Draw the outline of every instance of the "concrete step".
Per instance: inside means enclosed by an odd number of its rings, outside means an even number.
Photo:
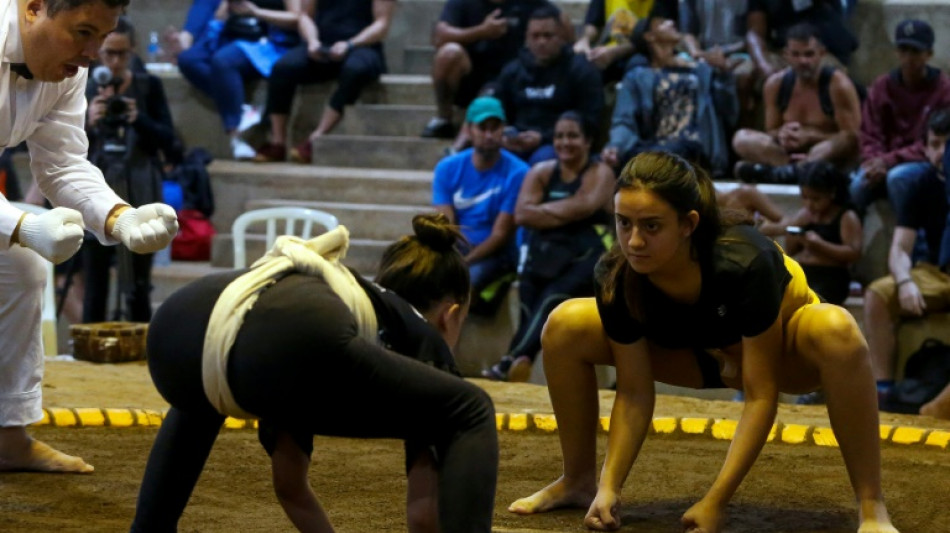
[[[404,205],[307,201],[280,199],[276,200],[250,200],[245,209],[250,210],[282,206],[302,207],[324,211],[335,215],[341,224],[347,227],[352,238],[393,241],[404,235],[412,233],[411,219],[414,215],[433,211],[431,205]],[[258,231],[263,232],[263,226]]]
[[[224,268],[212,265],[209,261],[198,262],[186,261],[172,261],[169,265],[153,266],[151,277],[153,287],[150,300],[155,304],[162,302],[181,287],[199,278],[209,274],[230,270],[230,267]]]
[[[408,74],[414,74],[425,75],[431,73],[433,61],[435,53],[435,46],[428,45],[408,45],[404,48],[403,71]]]
[[[787,215],[797,212],[801,207],[800,188],[796,185],[762,184],[754,186],[767,196]],[[729,181],[716,181],[714,184],[718,193],[725,193],[745,185],[741,182]]]
[[[314,201],[328,201],[354,203],[406,205],[427,205],[431,203],[432,171],[417,171],[330,167],[284,163],[260,164],[218,160],[208,166],[217,210],[212,218],[218,233],[229,233],[234,219],[246,210],[248,203],[253,200]]]
[[[191,86],[181,75],[176,67],[168,65],[162,67],[153,65],[150,71],[162,79],[173,121],[185,145],[206,147],[215,157],[231,159],[231,150],[215,106],[211,99]],[[357,105],[347,109],[347,116],[362,104],[373,105],[434,106],[434,99],[430,75],[397,75],[391,74],[382,76],[379,82],[371,84],[362,93]],[[335,82],[302,86],[298,89],[292,110],[290,131],[310,133],[316,126],[320,115],[330,94],[336,87]],[[262,107],[266,100],[266,82],[249,83],[246,100]],[[418,135],[427,120],[427,115],[419,125],[411,128],[413,136]],[[305,134],[295,134],[297,139],[305,138]]]
[[[436,107],[427,105],[366,104],[353,107],[347,111],[338,127],[333,133],[343,135],[366,135],[390,137],[418,137],[431,117],[436,116]],[[293,134],[293,139],[304,139],[316,127],[315,123],[312,127],[297,128]]]
[[[445,154],[445,149],[450,145],[449,141],[433,139],[367,136],[329,135],[316,140],[313,144],[313,162],[322,165],[350,167],[380,168],[411,170],[431,170]]]

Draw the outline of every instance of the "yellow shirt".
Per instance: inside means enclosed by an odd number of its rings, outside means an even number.
[[[637,21],[642,18],[648,16],[654,4],[654,0],[605,0],[605,12],[607,19],[601,40],[608,46],[628,42]]]

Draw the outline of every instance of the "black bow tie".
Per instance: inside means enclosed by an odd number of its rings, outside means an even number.
[[[33,74],[25,63],[11,63],[10,66],[11,71],[17,74],[21,77],[28,80],[33,79]]]

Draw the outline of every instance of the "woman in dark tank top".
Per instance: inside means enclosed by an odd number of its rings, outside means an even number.
[[[859,217],[849,206],[847,177],[827,162],[814,162],[801,165],[799,181],[803,207],[788,220],[785,252],[801,264],[810,286],[827,302],[840,305],[846,300],[850,289],[850,266],[860,258],[862,245],[862,227]]]

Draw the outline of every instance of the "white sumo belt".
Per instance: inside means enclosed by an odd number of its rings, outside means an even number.
[[[360,336],[375,343],[377,329],[376,316],[370,300],[351,272],[341,264],[349,245],[349,232],[344,226],[338,226],[332,230],[308,241],[294,236],[280,236],[267,254],[252,265],[250,271],[231,282],[218,298],[211,315],[204,342],[202,361],[202,377],[204,392],[214,408],[223,415],[244,419],[256,419],[256,416],[243,410],[234,399],[227,381],[227,365],[230,352],[247,312],[251,309],[259,296],[265,289],[291,271],[324,278],[333,292],[341,298],[356,319]]]

